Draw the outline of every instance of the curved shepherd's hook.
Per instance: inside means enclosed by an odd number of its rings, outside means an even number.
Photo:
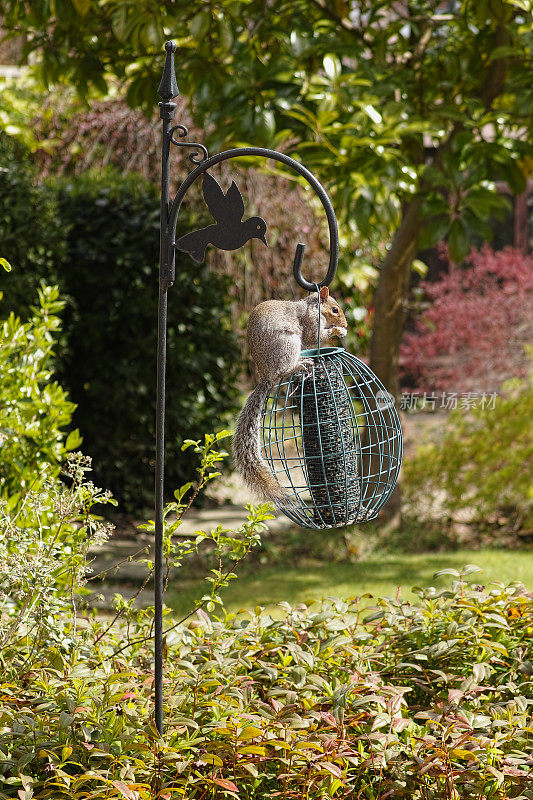
[[[310,171],[292,158],[282,153],[264,148],[254,147],[246,147],[230,149],[204,159],[185,179],[178,190],[172,203],[169,218],[167,232],[167,244],[168,248],[166,255],[171,284],[174,278],[175,236],[177,220],[182,202],[188,190],[200,175],[204,173],[211,167],[226,160],[241,157],[251,156],[268,158],[282,163],[290,167],[308,182],[320,200],[325,211],[328,222],[330,241],[330,254],[328,270],[324,279],[319,283],[309,282],[302,276],[301,267],[305,248],[305,244],[301,243],[297,244],[293,265],[293,273],[296,281],[304,289],[309,292],[317,291],[316,287],[329,285],[333,279],[336,271],[338,259],[338,228],[335,213],[330,199],[322,185]]]

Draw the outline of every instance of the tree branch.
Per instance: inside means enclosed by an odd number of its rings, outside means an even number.
[[[319,0],[311,0],[312,4],[322,12],[323,14],[340,27],[347,32],[355,36],[361,43],[370,48],[372,47],[372,41],[367,39],[362,31],[350,23],[338,16],[336,12],[331,9],[324,3]]]
[[[481,90],[480,97],[487,111],[491,109],[494,101],[502,92],[507,74],[509,57],[495,58],[490,64],[488,77]],[[509,33],[504,25],[499,25],[496,31],[495,42],[495,48],[508,45],[512,42]]]

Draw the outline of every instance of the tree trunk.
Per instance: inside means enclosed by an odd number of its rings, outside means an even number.
[[[389,251],[382,264],[374,297],[374,316],[370,355],[370,366],[386,387],[395,397],[399,396],[398,362],[400,345],[406,314],[406,302],[408,294],[412,263],[415,257],[420,224],[421,200],[417,198],[403,206],[401,223],[395,234]],[[398,482],[382,513],[382,519],[392,521],[397,526],[401,521],[401,486]]]
[[[530,190],[529,184],[523,193],[515,197],[514,206],[514,247],[520,250],[526,255],[528,251],[529,241],[528,199]]]
[[[412,263],[415,257],[421,216],[421,199],[417,198],[403,206],[401,223],[394,236],[391,246],[382,264],[374,297],[374,317],[370,353],[370,366],[389,391],[396,396],[399,396],[398,362],[400,345],[406,314],[406,304]]]

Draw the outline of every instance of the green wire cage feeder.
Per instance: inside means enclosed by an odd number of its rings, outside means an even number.
[[[302,356],[313,363],[306,371],[301,371],[281,380],[266,399],[262,415],[262,455],[283,488],[286,499],[280,506],[280,510],[299,525],[309,528],[330,528],[373,519],[393,491],[402,461],[403,445],[401,426],[393,398],[366,364],[341,348],[328,347],[303,351]]]

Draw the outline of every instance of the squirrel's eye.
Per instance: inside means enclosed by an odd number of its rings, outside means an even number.
[[[333,313],[338,313],[339,311],[340,310],[336,307],[333,307],[332,310]]]

